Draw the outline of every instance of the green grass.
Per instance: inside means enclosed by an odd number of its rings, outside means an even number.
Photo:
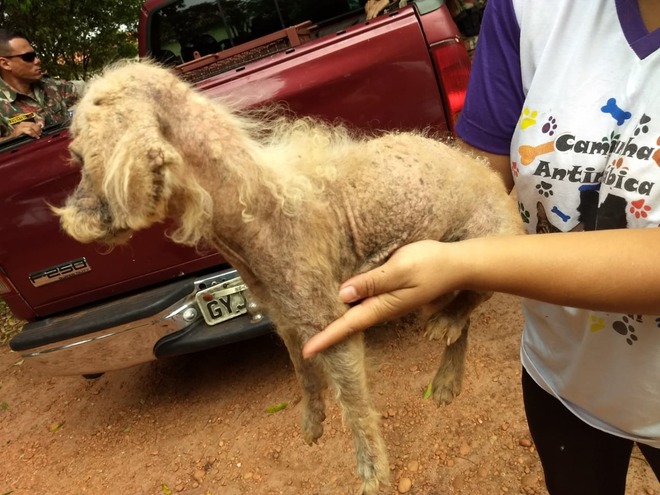
[[[4,301],[0,297],[0,346],[6,345],[12,337],[18,333],[22,328],[25,322],[14,317]]]

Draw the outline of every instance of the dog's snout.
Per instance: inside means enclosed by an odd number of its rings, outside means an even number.
[[[64,207],[52,209],[60,218],[60,225],[66,233],[80,242],[86,243],[93,242],[102,242],[108,244],[115,244],[127,240],[127,229],[114,225],[115,221],[110,205],[106,199],[90,193],[82,182],[80,186],[68,199]]]
[[[106,199],[102,198],[98,200],[98,205],[97,209],[100,217],[100,222],[109,230],[113,224],[113,216],[109,205]]]

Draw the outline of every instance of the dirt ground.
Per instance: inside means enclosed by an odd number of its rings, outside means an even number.
[[[5,345],[0,348],[0,494],[25,495],[112,494],[131,495],[354,494],[359,487],[350,432],[343,426],[338,406],[329,393],[325,433],[317,446],[309,447],[303,441],[299,430],[300,394],[285,348],[273,335],[189,356],[165,360],[107,374],[93,381],[78,377],[47,377],[38,375]],[[527,430],[521,403],[518,346],[522,321],[517,299],[499,294],[479,309],[473,319],[464,391],[451,405],[439,408],[422,396],[434,373],[439,349],[425,340],[412,319],[369,331],[367,337],[373,367],[371,388],[375,403],[383,415],[382,428],[389,451],[392,484],[383,494],[545,494],[540,466]],[[633,452],[627,493],[647,495],[660,494],[660,486],[638,451]],[[271,414],[266,410],[283,402],[287,407]]]

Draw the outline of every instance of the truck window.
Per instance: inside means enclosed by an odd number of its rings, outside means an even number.
[[[189,61],[197,57],[221,51],[303,22],[310,21],[315,24],[362,9],[363,0],[174,0],[152,13],[150,20],[150,53],[158,60],[164,63],[173,65]]]

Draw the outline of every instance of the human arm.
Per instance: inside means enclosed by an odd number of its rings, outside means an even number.
[[[40,138],[43,129],[43,125],[41,122],[37,123],[29,121],[24,121],[12,126],[10,131],[7,135],[0,137],[0,142],[15,138],[16,138],[22,135],[26,135],[32,137],[36,139]]]
[[[423,241],[405,246],[399,250],[381,267],[349,279],[340,288],[340,298],[344,303],[360,302],[308,342],[303,349],[303,356],[310,357],[353,334],[381,322],[403,315],[449,292],[464,289],[502,292],[561,305],[630,314],[660,314],[660,263],[654,262],[660,243],[660,229],[649,228],[480,238],[450,243]]]

